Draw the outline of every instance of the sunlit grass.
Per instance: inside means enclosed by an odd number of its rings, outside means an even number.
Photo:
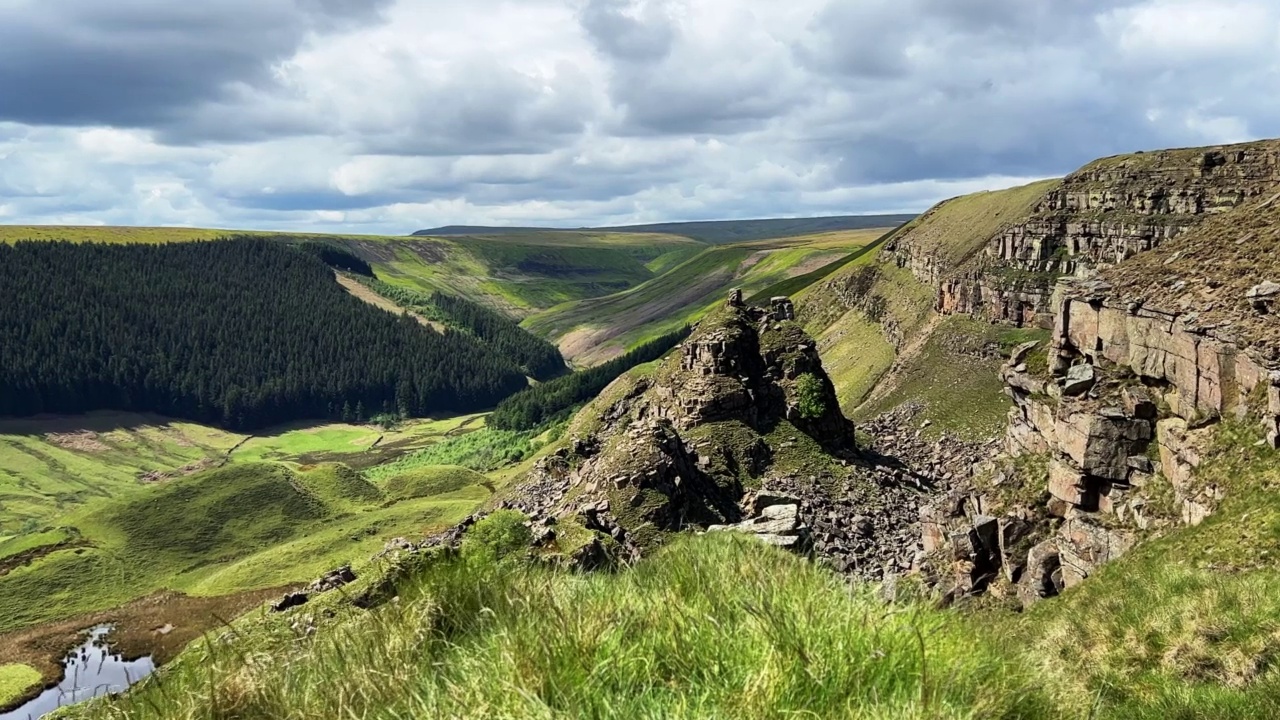
[[[735,537],[709,536],[686,539],[633,569],[616,574],[577,575],[550,569],[445,559],[429,566],[412,587],[401,588],[401,599],[372,612],[342,611],[332,622],[300,610],[294,617],[246,622],[224,639],[189,652],[183,661],[123,700],[84,708],[84,717],[193,718],[201,717],[518,718],[991,718],[1054,717],[1033,679],[945,613],[914,606],[890,606],[800,558]],[[290,626],[319,622],[314,636]]]

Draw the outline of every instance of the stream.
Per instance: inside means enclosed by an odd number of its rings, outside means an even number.
[[[109,624],[90,628],[88,638],[83,644],[69,652],[63,662],[65,672],[61,683],[45,690],[37,697],[14,710],[0,714],[0,720],[36,720],[60,707],[77,703],[107,694],[118,693],[144,678],[156,669],[151,656],[128,661],[112,651],[103,638],[113,629]]]

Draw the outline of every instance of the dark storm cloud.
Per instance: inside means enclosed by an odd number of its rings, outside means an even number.
[[[81,125],[102,124],[132,127],[156,127],[171,124],[197,110],[202,103],[226,98],[232,85],[269,86],[271,64],[291,55],[310,31],[331,31],[375,19],[390,0],[220,0],[216,2],[171,2],[164,0],[19,0],[0,5],[0,119],[40,125]]]

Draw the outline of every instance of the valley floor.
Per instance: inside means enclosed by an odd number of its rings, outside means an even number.
[[[485,463],[492,440],[480,415],[408,421],[391,428],[344,424],[301,424],[249,436],[154,416],[95,412],[86,416],[7,420],[0,423],[0,649],[0,707],[38,687],[25,680],[35,671],[47,682],[59,677],[57,661],[84,628],[110,621],[116,628],[111,640],[127,654],[154,654],[161,663],[175,656],[185,644],[244,611],[343,564],[353,564],[362,571],[389,538],[416,537],[458,521],[491,495],[494,484],[473,469],[436,462],[439,457],[461,464]],[[369,483],[357,471],[381,465]]]

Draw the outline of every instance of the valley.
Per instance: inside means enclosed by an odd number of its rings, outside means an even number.
[[[426,535],[460,521],[507,484],[519,462],[556,437],[557,429],[512,432],[485,428],[484,414],[355,422],[347,422],[302,421],[252,430],[230,429],[156,414],[106,408],[83,414],[0,419],[0,632],[0,668],[16,679],[36,668],[46,684],[57,678],[56,660],[82,627],[111,624],[113,642],[126,652],[168,662],[188,643],[234,616],[338,566],[351,564],[360,576],[377,571],[369,560],[391,539]],[[554,285],[569,297],[634,283],[650,297],[695,278],[702,268],[693,256],[732,257],[731,269],[695,299],[666,305],[651,313],[652,328],[678,327],[701,313],[732,282],[745,279],[754,290],[785,281],[804,283],[824,276],[881,231],[839,233],[713,248],[683,238],[628,234],[584,236],[578,233],[454,239],[439,255],[422,251],[430,240],[231,233],[221,231],[95,228],[5,228],[4,239],[131,245],[208,242],[234,236],[290,246],[329,248],[369,264],[376,282],[345,270],[329,275],[359,302],[396,315],[408,310],[432,330],[481,334],[487,343],[509,343],[492,332],[520,332],[508,317],[521,313],[510,297],[535,298]],[[487,277],[503,290],[495,293],[456,284]],[[40,686],[14,680],[13,696],[25,696]],[[583,263],[582,284],[570,289],[573,263]],[[587,281],[629,267],[600,286]],[[466,306],[467,297],[485,302],[492,311]],[[474,264],[483,256],[493,270]]]
[[[1274,258],[1280,143],[1266,142],[1105,158],[1061,179],[947,200],[905,225],[712,244],[669,234],[523,230],[435,237],[265,240],[285,246],[322,241],[355,270],[320,268],[315,281],[345,286],[342,301],[385,314],[415,313],[404,330],[482,339],[528,378],[504,397],[460,414],[393,413],[241,430],[116,409],[80,415],[0,420],[0,677],[31,694],[31,670],[49,682],[76,629],[115,622],[122,647],[159,658],[164,685],[148,680],[118,701],[77,706],[70,716],[184,717],[230,701],[251,717],[339,711],[356,716],[463,715],[476,706],[523,718],[549,708],[571,715],[682,717],[690,703],[730,717],[769,717],[780,706],[825,717],[873,710],[886,716],[1071,718],[1198,717],[1266,717],[1278,708],[1277,630],[1277,417]],[[667,344],[597,380],[589,374],[661,337]],[[179,649],[228,615],[230,631]],[[261,653],[287,653],[287,666],[246,660]]]

